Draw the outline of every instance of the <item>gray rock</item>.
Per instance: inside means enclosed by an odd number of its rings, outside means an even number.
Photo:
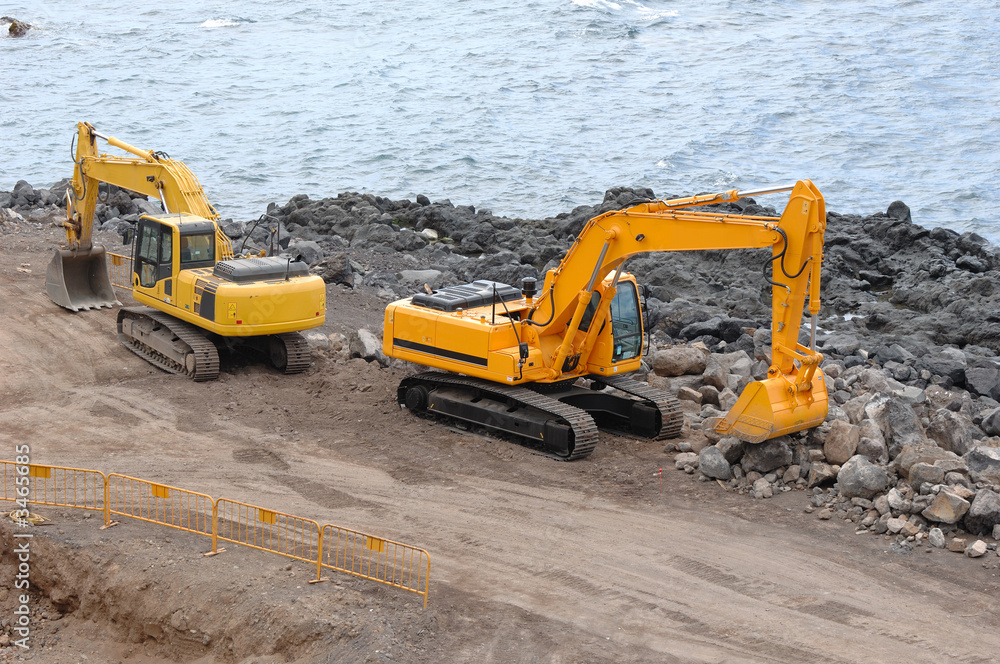
[[[678,346],[658,351],[652,357],[652,366],[654,373],[660,376],[676,376],[702,374],[705,370],[707,363],[706,355],[700,349],[684,346]]]
[[[676,469],[684,470],[687,466],[697,470],[699,463],[699,454],[691,452],[684,452],[676,455],[674,460]]]
[[[727,387],[719,393],[719,403],[720,407],[724,412],[728,412],[735,405],[738,400],[738,397],[735,392]]]
[[[972,502],[968,512],[965,516],[964,522],[966,530],[973,534],[985,535],[992,533],[995,527],[1000,524],[1000,494],[987,489],[979,491]]]
[[[945,473],[956,472],[967,474],[969,472],[968,467],[964,459],[960,457],[956,458],[937,459],[932,464],[942,469]]]
[[[888,504],[891,509],[897,511],[909,511],[910,503],[897,488],[893,487],[886,495]]]
[[[756,498],[770,498],[773,494],[773,490],[770,483],[765,478],[760,478],[755,480],[752,487],[753,495]]]
[[[823,462],[816,462],[811,464],[808,476],[807,483],[809,487],[816,487],[831,482],[837,478],[837,473],[831,465]]]
[[[354,273],[349,259],[347,254],[343,252],[339,252],[324,258],[312,268],[312,272],[318,275],[327,283],[335,283],[350,287],[354,287]]]
[[[849,333],[834,333],[825,340],[822,347],[824,353],[833,352],[844,356],[853,354],[861,347],[861,343],[856,335]]]
[[[921,443],[926,439],[923,429],[918,418],[909,404],[899,397],[893,397],[886,401],[884,415],[888,430],[884,431],[890,456],[894,456],[894,450],[900,450],[903,446]]]
[[[374,361],[383,367],[388,367],[389,363],[389,358],[383,353],[381,340],[375,335],[367,329],[362,329],[351,333],[349,341],[350,357],[359,357],[370,362]]]
[[[730,469],[730,464],[727,460],[722,451],[713,445],[703,448],[698,455],[698,467],[701,472],[707,476],[714,479],[728,480],[732,477]]]
[[[982,540],[978,540],[967,547],[964,554],[971,558],[977,558],[983,556],[987,550],[987,544]]]
[[[856,454],[860,437],[860,429],[856,426],[840,420],[831,421],[823,448],[827,461],[832,464],[841,465]]]
[[[954,524],[963,518],[970,508],[970,503],[948,489],[944,489],[939,492],[930,505],[922,511],[922,515],[930,521],[950,524]]]
[[[702,399],[701,403],[705,403],[715,406],[720,406],[719,397],[719,391],[716,387],[709,385],[703,385],[697,389],[702,394]]]
[[[861,436],[856,452],[864,456],[874,463],[884,463],[888,462],[888,452],[883,441]]]
[[[887,522],[887,532],[894,534],[899,533],[907,523],[906,519],[902,518],[889,518]]]
[[[891,509],[889,504],[888,499],[885,494],[877,496],[873,502],[874,507],[879,513],[881,515],[889,514]]]
[[[786,469],[781,478],[785,484],[794,484],[801,478],[802,472],[801,465],[793,464]]]
[[[952,384],[957,385],[964,384],[965,377],[966,361],[964,354],[959,349],[945,348],[935,353],[928,354],[917,358],[915,368],[919,370],[926,369],[932,374],[946,377],[950,379]]]
[[[928,538],[930,545],[936,548],[944,548],[946,544],[945,536],[940,528],[935,527],[930,529],[928,534]]]
[[[959,455],[964,455],[972,445],[973,441],[970,431],[972,424],[971,418],[943,407],[936,412],[927,430],[928,436],[944,449],[951,451]]]
[[[433,289],[440,285],[443,274],[440,270],[432,269],[424,270],[403,270],[399,272],[400,279],[404,282],[420,285],[427,284]]]
[[[288,251],[295,259],[301,260],[311,266],[320,262],[323,257],[323,251],[319,244],[313,241],[307,240],[296,240],[289,244]]]
[[[972,448],[964,457],[968,466],[971,478],[977,482],[989,482],[1000,485],[1000,448],[979,445]]]
[[[841,495],[848,498],[858,497],[870,499],[887,488],[889,483],[888,474],[880,467],[872,463],[862,455],[855,455],[844,464],[837,475],[837,479]]]
[[[990,436],[996,436],[1000,435],[1000,408],[997,408],[984,417],[981,424],[981,427],[986,434]]]
[[[945,474],[943,469],[937,466],[926,463],[916,463],[910,467],[908,476],[910,484],[914,487],[920,487],[922,484],[927,483],[934,485],[943,483]]]
[[[790,465],[792,461],[792,453],[787,435],[768,440],[758,444],[746,444],[741,464],[745,472],[755,471],[766,473],[781,467]]]
[[[162,204],[158,201],[154,202],[143,198],[137,198],[132,200],[132,204],[136,207],[138,215],[145,215],[158,216],[163,214]],[[230,219],[227,219],[220,223],[223,233],[232,239],[236,239],[242,237],[244,230],[244,226],[243,222],[236,222]]]
[[[732,436],[728,436],[720,439],[715,445],[723,455],[730,465],[736,464],[743,456],[746,444],[737,438]]]
[[[966,369],[965,376],[965,384],[968,389],[973,392],[980,395],[988,396],[993,399],[1000,401],[1000,369],[994,362],[988,362]]]
[[[1000,524],[997,525],[993,527],[993,539],[999,541],[1000,541]]]
[[[894,461],[897,472],[904,478],[908,478],[909,471],[911,466],[917,463],[923,463],[934,464],[936,461],[946,459],[959,459],[954,453],[942,449],[932,444],[926,443],[913,446],[906,446],[899,452]]]
[[[865,417],[865,412],[864,407],[871,398],[871,394],[866,392],[847,401],[842,407],[847,414],[852,424],[860,424]]]
[[[705,369],[702,375],[702,379],[705,385],[713,387],[720,391],[727,389],[728,385],[727,380],[727,372],[725,367],[716,354],[708,356]]]

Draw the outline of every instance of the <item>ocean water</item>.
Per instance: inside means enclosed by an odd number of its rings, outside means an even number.
[[[70,142],[79,120],[145,149],[162,150],[188,163],[223,216],[248,219],[300,192],[319,198],[350,189],[412,199],[418,192],[523,218],[544,216],[599,201],[605,189],[615,185],[650,186],[659,195],[692,193],[813,179],[826,196],[828,211],[869,214],[903,199],[918,224],[974,231],[1000,242],[995,192],[1000,170],[1000,2],[977,0],[842,1],[588,0],[369,3],[305,0],[141,4],[119,0],[35,1],[5,6],[4,12],[38,27],[21,40],[0,36],[0,189],[10,190],[19,178],[43,187],[71,174]]]

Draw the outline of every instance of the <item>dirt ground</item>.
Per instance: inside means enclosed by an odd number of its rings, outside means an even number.
[[[225,360],[219,380],[204,385],[158,371],[125,349],[116,339],[114,310],[70,313],[51,304],[44,293],[44,270],[59,233],[49,227],[0,235],[0,458],[13,459],[15,443],[30,442],[33,462],[118,472],[382,535],[427,549],[432,560],[429,608],[416,595],[342,575],[312,586],[309,566],[233,545],[222,555],[205,559],[208,539],[125,519],[118,527],[99,531],[100,517],[73,510],[35,508],[54,522],[36,530],[32,559],[36,619],[30,652],[0,647],[0,663],[20,658],[43,662],[497,662],[1000,662],[998,556],[975,559],[924,547],[907,553],[880,536],[856,535],[851,523],[803,513],[809,493],[795,490],[760,502],[678,472],[660,444],[604,435],[592,457],[573,463],[557,462],[510,444],[435,427],[397,408],[394,388],[404,372],[318,354],[307,373],[288,377],[240,357]],[[383,301],[331,285],[325,332],[380,329]],[[10,619],[13,606],[10,524],[0,528],[5,550],[0,565],[0,618]]]

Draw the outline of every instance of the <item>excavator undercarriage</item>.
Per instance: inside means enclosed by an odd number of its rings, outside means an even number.
[[[556,386],[535,384],[512,386],[471,377],[439,372],[426,372],[404,378],[397,390],[398,403],[419,416],[447,424],[459,422],[466,426],[478,427],[491,434],[500,435],[563,460],[574,460],[586,457],[594,450],[598,440],[598,429],[655,440],[677,437],[683,423],[679,402],[671,395],[624,376],[608,377],[588,376],[589,387],[573,383]]]
[[[219,353],[215,342],[202,329],[150,307],[127,307],[119,310],[117,326],[119,339],[132,352],[165,371],[188,376],[197,382],[214,380],[219,374]],[[238,339],[239,343],[235,345],[230,338],[218,337],[221,343],[229,347],[245,346],[265,354],[276,368],[286,374],[300,373],[310,366],[310,351],[306,339],[296,331],[274,335]]]

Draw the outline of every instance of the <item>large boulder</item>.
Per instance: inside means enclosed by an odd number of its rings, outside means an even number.
[[[880,393],[875,396],[866,404],[865,409],[867,416],[878,424],[885,438],[890,457],[895,457],[904,446],[923,443],[926,439],[923,428],[913,409],[904,399],[888,393]]]
[[[313,265],[319,263],[323,257],[323,250],[315,241],[299,239],[289,244],[288,251],[295,259],[303,261],[309,265]]]
[[[354,273],[348,255],[344,252],[338,252],[326,257],[321,260],[312,268],[312,272],[318,275],[327,283],[335,283],[350,287],[354,287]]]
[[[916,463],[911,466],[909,470],[909,482],[913,487],[918,488],[925,483],[936,485],[944,482],[945,472],[942,467],[926,463]]]
[[[732,477],[729,463],[721,450],[713,444],[704,448],[699,452],[698,463],[699,470],[705,475],[714,479],[728,480]]]
[[[992,399],[1000,401],[1000,369],[994,362],[984,362],[965,370],[965,383],[967,388],[974,393],[992,398]]]
[[[731,436],[721,438],[715,445],[720,450],[727,462],[731,465],[735,464],[740,460],[744,453],[745,448],[747,444],[735,437]]]
[[[350,357],[359,357],[370,362],[375,361],[383,367],[387,367],[389,363],[389,358],[385,356],[382,350],[382,341],[374,334],[366,329],[360,329],[350,335],[349,343]]]
[[[965,457],[972,479],[978,482],[991,482],[1000,485],[1000,448],[979,445],[969,450]]]
[[[997,408],[988,413],[982,420],[981,427],[986,434],[990,436],[996,436],[1000,435],[1000,408]]]
[[[713,387],[720,391],[728,388],[727,372],[725,366],[719,359],[718,355],[714,354],[709,356],[706,361],[706,367],[703,373],[702,378],[705,385]]]
[[[699,349],[687,346],[678,346],[658,351],[653,355],[652,362],[653,371],[658,375],[672,377],[676,376],[701,374],[705,371],[707,363],[706,355]]]
[[[912,446],[904,446],[894,460],[897,471],[904,479],[908,479],[911,467],[918,463],[934,464],[937,460],[958,459],[958,455],[931,444],[925,443]]]
[[[953,348],[944,348],[938,352],[922,356],[916,359],[915,367],[919,370],[927,369],[932,374],[949,378],[954,385],[963,385],[965,381],[965,372],[967,364],[963,351]]]
[[[885,470],[871,462],[862,455],[855,455],[842,465],[837,477],[841,495],[848,498],[861,498],[870,499],[887,488],[889,483],[889,477]]]
[[[763,473],[767,473],[781,467],[791,465],[793,457],[791,448],[789,444],[790,439],[785,435],[780,437],[768,440],[758,444],[746,444],[741,466],[745,472],[756,471]]]
[[[978,492],[967,513],[964,521],[966,529],[970,533],[982,535],[991,534],[995,526],[1000,525],[1000,494],[984,488]]]
[[[970,508],[970,502],[948,489],[943,489],[938,493],[929,506],[920,513],[930,521],[950,524],[954,524],[963,518]]]
[[[960,455],[964,455],[974,442],[970,431],[973,422],[967,416],[950,410],[946,408],[942,408],[935,413],[927,430],[928,437],[937,442],[940,447]]]
[[[860,437],[860,428],[841,420],[833,420],[830,424],[824,445],[824,453],[828,462],[832,464],[841,465],[848,461],[856,453]]]

